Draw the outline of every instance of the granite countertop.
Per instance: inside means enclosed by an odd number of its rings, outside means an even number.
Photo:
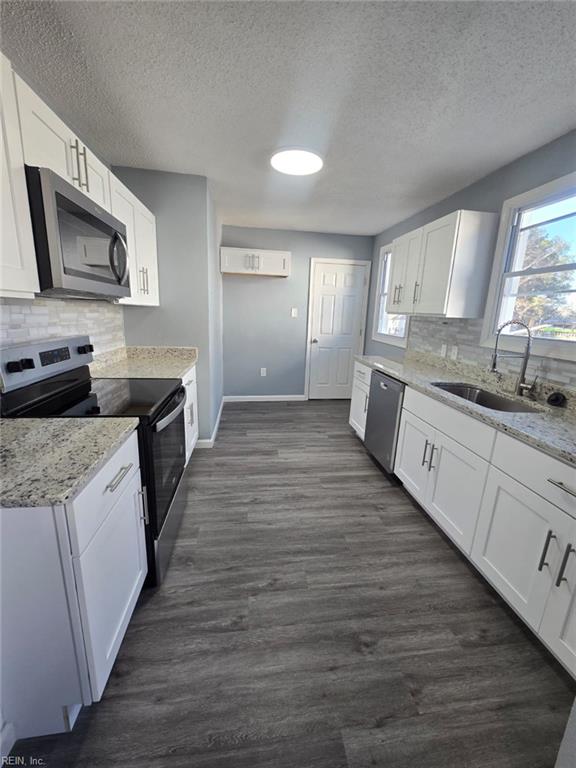
[[[198,357],[198,348],[192,347],[129,346],[120,348],[100,355],[90,364],[90,371],[93,378],[182,378],[186,372],[196,364]]]
[[[89,481],[138,426],[138,418],[108,418],[0,419],[0,507],[26,507],[60,505],[72,499]]]
[[[545,405],[528,401],[534,408],[534,413],[516,413],[491,410],[432,386],[431,382],[462,382],[480,385],[484,388],[513,399],[513,395],[498,388],[495,380],[490,381],[489,375],[479,368],[475,370],[470,366],[463,366],[460,372],[414,360],[399,362],[377,356],[357,355],[355,359],[398,380],[419,391],[459,410],[548,454],[569,464],[576,465],[576,414],[563,408],[555,408]]]

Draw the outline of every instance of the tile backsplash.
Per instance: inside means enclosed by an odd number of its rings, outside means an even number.
[[[490,364],[492,349],[480,346],[480,342],[483,320],[479,319],[470,320],[423,317],[413,316],[410,321],[410,325],[407,352],[423,353],[440,356],[442,344],[446,344],[448,357],[453,346],[458,346],[457,359],[463,362],[477,365],[486,369]],[[527,373],[529,383],[537,375],[540,382],[555,386],[561,390],[569,390],[576,391],[576,363],[531,355]],[[497,365],[502,373],[515,374],[519,371],[520,361],[513,358],[502,358]]]
[[[88,334],[95,348],[95,355],[117,348],[125,344],[123,307],[104,301],[78,300],[68,300],[39,298],[34,300],[16,299],[0,299],[0,346],[8,345],[40,340],[44,338]]]

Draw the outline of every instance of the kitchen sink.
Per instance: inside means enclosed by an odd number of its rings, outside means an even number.
[[[458,383],[451,383],[437,382],[432,385],[456,396],[475,403],[483,407],[493,410],[511,412],[535,412],[536,409],[525,403],[505,397],[496,394],[473,385]]]

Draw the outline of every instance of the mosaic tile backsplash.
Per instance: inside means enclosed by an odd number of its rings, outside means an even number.
[[[89,334],[95,349],[94,354],[97,355],[125,345],[123,307],[104,301],[47,299],[39,298],[34,300],[14,299],[0,299],[0,346],[40,340],[44,338]]]
[[[485,369],[490,366],[492,349],[480,346],[483,319],[461,320],[413,316],[411,319],[407,349],[408,354],[423,353],[440,357],[442,344],[446,344],[448,356],[454,344],[458,347],[457,357],[458,361],[479,366]],[[576,392],[576,363],[531,355],[526,377],[529,383],[538,375],[538,381],[548,389],[557,387],[561,391],[569,390],[572,395]],[[520,361],[512,358],[502,358],[497,365],[502,374],[514,375],[519,372]]]

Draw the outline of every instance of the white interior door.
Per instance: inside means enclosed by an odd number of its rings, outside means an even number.
[[[313,261],[311,280],[311,312],[309,324],[310,363],[309,384],[309,397],[313,399],[326,398],[351,398],[354,355],[362,353],[370,263],[362,262],[333,261]]]

